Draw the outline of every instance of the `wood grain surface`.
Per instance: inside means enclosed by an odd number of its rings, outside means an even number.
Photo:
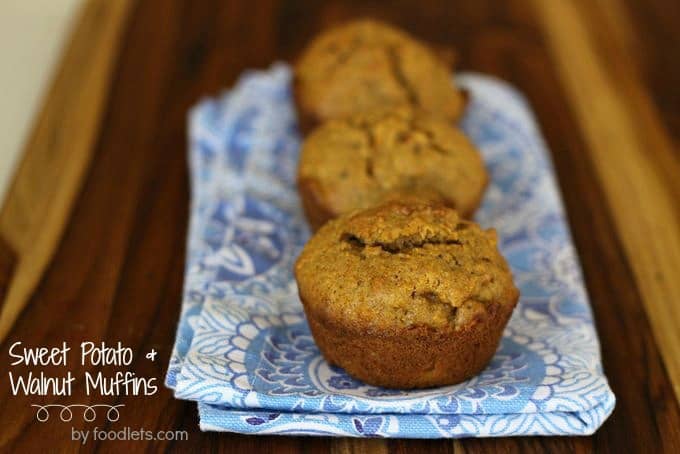
[[[0,259],[7,267],[0,281],[0,296],[2,300],[0,315],[0,342],[4,338],[40,280],[59,242],[92,155],[114,70],[114,64],[129,6],[130,0],[97,0],[86,3],[59,66],[59,70],[50,88],[9,190],[0,215]]]
[[[91,402],[78,381],[70,398],[9,396],[9,385],[0,386],[0,448],[9,452],[60,451],[138,452],[142,450],[252,452],[593,452],[680,452],[680,410],[672,387],[679,382],[678,203],[678,142],[680,138],[680,5],[670,0],[457,1],[385,2],[349,1],[236,1],[140,0],[135,4],[124,35],[120,56],[112,66],[112,82],[100,128],[95,131],[90,165],[50,264],[2,347],[2,364],[8,364],[7,347],[17,340],[32,345],[54,345],[91,340],[126,343],[142,356],[153,347],[160,352],[158,361],[137,360],[130,368],[139,376],[163,378],[173,342],[180,306],[188,209],[186,157],[186,114],[191,104],[232,84],[244,69],[265,67],[275,60],[292,60],[313,35],[330,24],[360,16],[383,18],[435,44],[457,48],[460,68],[496,75],[517,86],[529,99],[551,150],[599,332],[605,370],[618,402],[613,414],[595,435],[588,437],[535,437],[451,440],[362,440],[319,438],[247,436],[199,432],[195,404],[178,401],[165,388],[153,397],[97,397],[91,403],[125,404],[120,422],[72,422],[73,428],[188,430],[189,442],[91,442],[81,447],[71,440],[71,425],[53,421],[37,423],[31,404]],[[22,258],[0,246],[0,283],[11,281],[4,273]],[[78,365],[73,372],[77,377],[88,369]],[[17,374],[28,371],[16,365]]]

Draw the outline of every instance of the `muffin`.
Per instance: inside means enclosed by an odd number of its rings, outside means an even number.
[[[363,19],[330,29],[313,40],[300,57],[294,69],[294,91],[301,128],[305,132],[309,131],[312,127],[328,119],[345,117],[358,112],[407,104],[441,116],[450,121],[456,121],[460,116],[464,106],[463,96],[452,81],[451,64],[424,44],[405,33],[378,21]]]
[[[350,211],[367,208],[380,202],[394,193],[415,193],[422,197],[438,200],[457,209],[463,218],[471,217],[480,203],[488,178],[481,156],[469,139],[459,130],[441,119],[411,108],[400,108],[356,114],[346,119],[330,120],[310,133],[303,143],[298,170],[298,187],[306,216],[314,231],[328,220]]]
[[[305,246],[295,265],[295,274],[301,300],[315,341],[328,362],[343,368],[352,376],[372,385],[404,389],[456,384],[480,372],[491,359],[519,296],[506,261],[498,252],[495,231],[482,229],[473,222],[461,220],[455,210],[434,202],[392,200],[375,207],[342,216],[325,224]]]

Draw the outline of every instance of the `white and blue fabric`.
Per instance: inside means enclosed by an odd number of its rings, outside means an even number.
[[[300,141],[291,94],[291,69],[278,63],[268,71],[245,73],[233,89],[214,99],[204,99],[189,114],[189,159],[191,171],[191,211],[182,313],[166,380],[178,398],[198,401],[201,430],[259,434],[329,435],[334,436],[428,438],[539,435],[585,435],[593,433],[612,412],[616,400],[603,374],[598,341],[577,258],[568,229],[547,150],[526,102],[515,90],[499,80],[476,74],[460,75],[457,80],[471,95],[462,127],[481,150],[492,179],[476,221],[499,232],[499,247],[510,263],[521,297],[494,358],[483,373],[459,385],[415,391],[389,390],[366,385],[324,361],[311,336],[298,296],[291,268],[309,235],[294,184]]]

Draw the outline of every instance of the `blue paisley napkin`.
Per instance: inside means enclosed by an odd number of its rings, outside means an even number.
[[[510,263],[522,296],[495,356],[484,372],[460,385],[416,391],[385,390],[358,382],[323,360],[309,333],[292,274],[292,264],[309,235],[295,189],[295,171],[300,141],[290,91],[290,68],[279,63],[267,71],[246,73],[234,88],[218,98],[202,100],[190,113],[191,217],[182,313],[166,380],[178,398],[198,401],[201,429],[247,433],[426,438],[480,436],[593,434],[613,410],[615,399],[604,376],[592,316],[546,148],[527,104],[518,93],[501,81],[474,74],[462,75],[457,79],[470,93],[471,102],[461,125],[482,151],[492,180],[476,221],[499,230],[500,248]]]

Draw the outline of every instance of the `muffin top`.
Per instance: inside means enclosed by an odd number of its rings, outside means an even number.
[[[441,330],[459,330],[484,321],[488,314],[498,310],[500,305],[514,305],[518,295],[508,265],[497,249],[497,238],[494,230],[483,230],[477,224],[460,219],[455,211],[441,204],[425,201],[404,201],[391,200],[376,207],[342,216],[325,224],[305,246],[295,265],[295,272],[301,299],[307,308],[329,323],[340,323],[356,331],[395,332],[412,327],[423,326]]]
[[[401,107],[396,109],[376,111],[354,115],[346,119],[331,120],[312,132],[303,143],[298,172],[298,184],[303,197],[312,201],[305,206],[311,224],[316,228],[327,220],[352,210],[370,207],[382,200],[391,192],[416,193],[440,200],[455,208],[465,217],[470,216],[478,205],[488,180],[482,159],[475,147],[461,131],[442,120],[413,109]],[[319,208],[308,209],[310,204]]]
[[[463,97],[453,83],[449,66],[425,45],[407,34],[378,21],[365,19],[355,21],[330,29],[315,38],[301,56],[295,67],[296,98],[301,112],[314,117],[316,123],[332,118],[344,117],[351,114],[380,107],[391,107],[403,104],[408,104],[442,116],[452,121],[457,120],[464,106]]]

